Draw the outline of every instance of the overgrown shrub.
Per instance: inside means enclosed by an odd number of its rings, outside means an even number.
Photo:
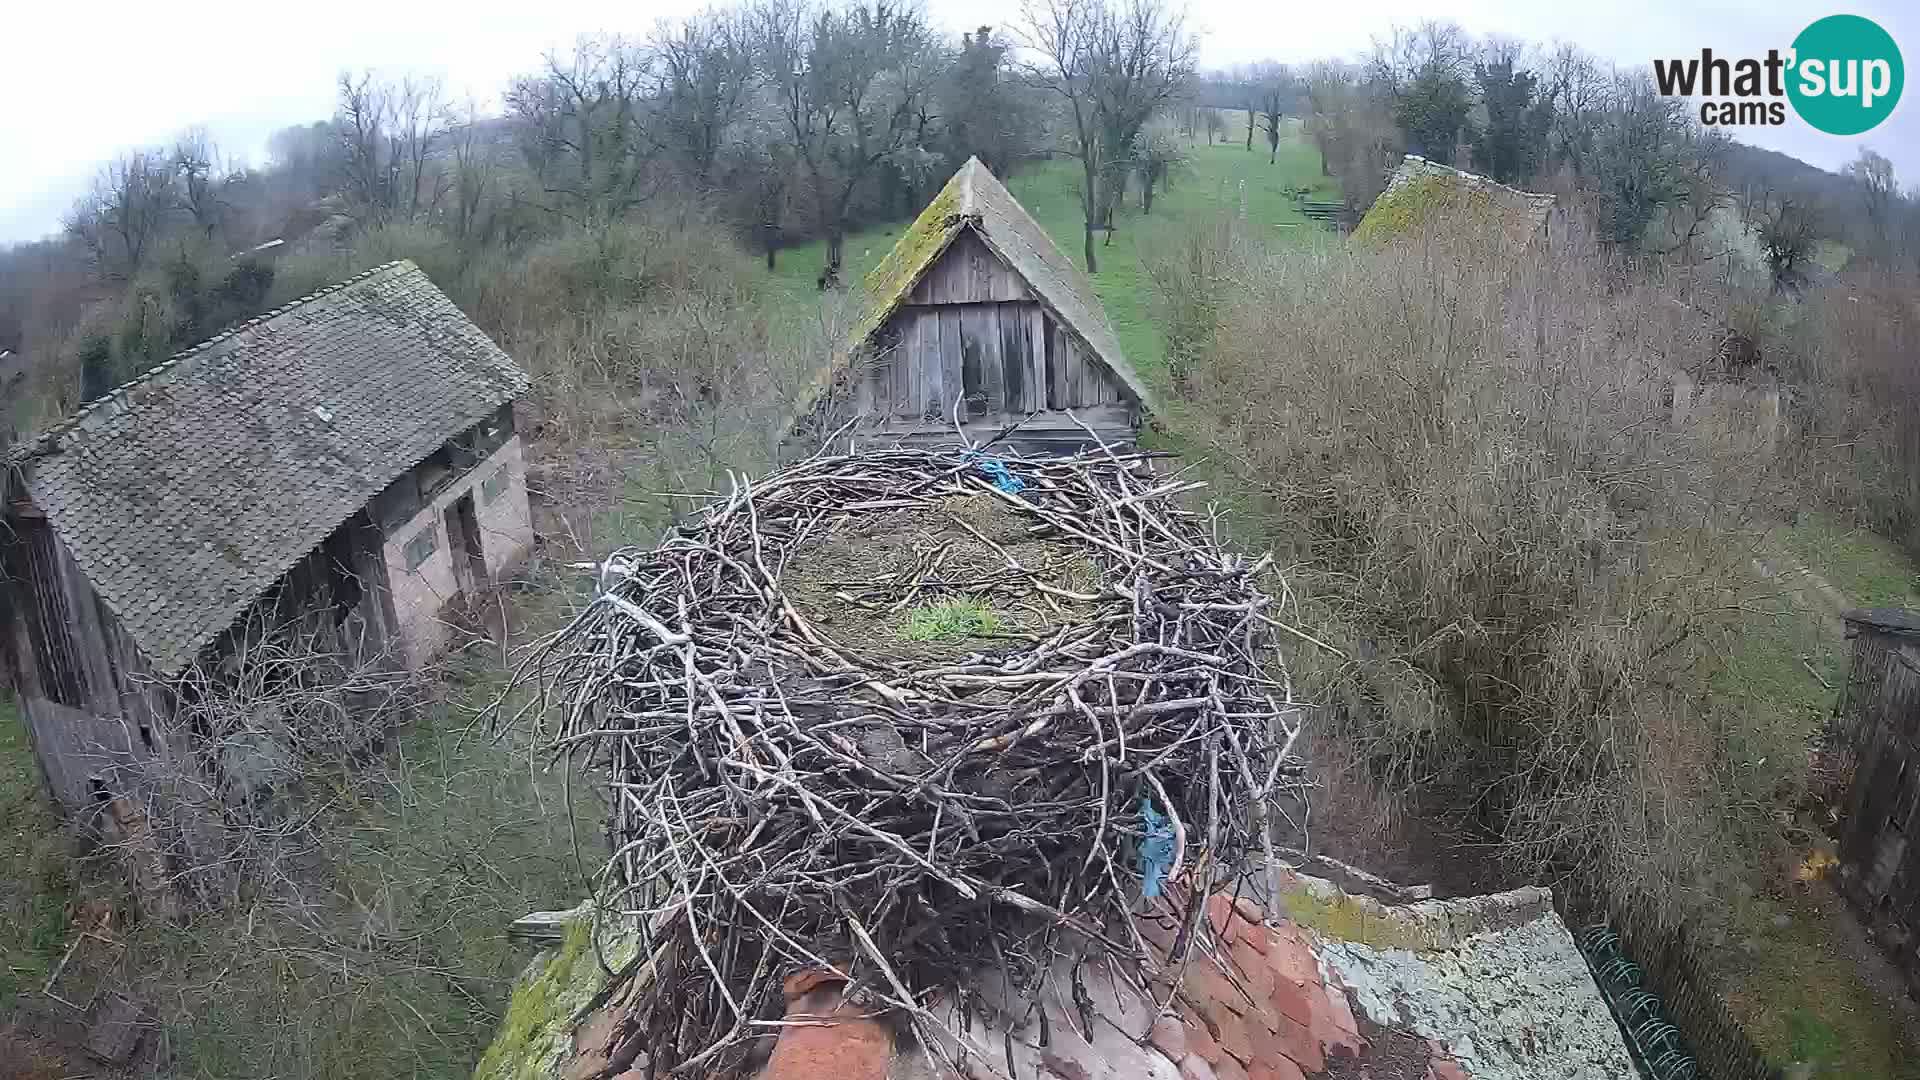
[[[1920,299],[1920,284],[1913,276],[1875,272],[1811,291],[1792,327],[1781,335],[1787,377],[1796,387],[1791,409],[1798,473],[1819,500],[1881,533],[1920,559]]]
[[[1164,227],[1157,232],[1159,242],[1149,246],[1146,263],[1153,285],[1155,312],[1165,336],[1167,370],[1175,386],[1183,388],[1196,361],[1207,352],[1218,326],[1221,307],[1231,293],[1228,279],[1241,265],[1245,244],[1231,217],[1223,213],[1207,223],[1182,227]]]
[[[1609,274],[1586,253],[1538,249],[1516,260],[1495,230],[1449,230],[1444,223],[1408,243],[1257,255],[1236,270],[1210,346],[1192,367],[1186,437],[1204,446],[1242,499],[1241,514],[1281,554],[1307,619],[1342,645],[1305,674],[1327,705],[1328,733],[1382,789],[1410,797],[1438,784],[1475,794],[1473,809],[1515,866],[1531,875],[1605,882],[1681,913],[1720,889],[1771,836],[1763,807],[1784,782],[1799,734],[1744,722],[1737,703],[1712,693],[1720,652],[1744,593],[1749,514],[1770,491],[1762,434],[1674,420],[1672,366],[1714,346],[1701,324],[1657,317],[1671,302]]]

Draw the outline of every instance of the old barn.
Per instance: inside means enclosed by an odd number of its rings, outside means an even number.
[[[445,609],[505,574],[530,548],[532,533],[513,403],[528,386],[527,377],[414,266],[399,261],[311,295],[192,348],[85,406],[66,422],[11,452],[0,483],[0,666],[16,693],[49,791],[68,810],[115,797],[132,765],[185,750],[195,736],[172,722],[186,672],[217,678],[222,659],[263,628],[295,626],[337,665],[420,665],[446,644]]]
[[[954,442],[957,424],[976,444],[1019,422],[1011,442],[1031,451],[1071,450],[1089,444],[1088,427],[1110,444],[1132,445],[1153,402],[1151,391],[1126,361],[1091,283],[989,170],[974,157],[950,179],[865,282],[871,301],[842,369],[835,373],[831,419],[856,418],[855,438],[888,443]]]
[[[1920,827],[1920,612],[1889,609],[1849,611],[1844,618],[1854,646],[1840,711],[1840,728],[1853,770],[1841,835],[1842,888],[1906,976],[1911,990],[1920,996],[1920,845],[1914,838]]]

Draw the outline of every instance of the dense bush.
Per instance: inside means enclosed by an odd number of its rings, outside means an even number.
[[[1409,798],[1432,786],[1465,792],[1504,856],[1529,875],[1604,880],[1681,913],[1751,864],[1727,854],[1760,851],[1773,827],[1762,808],[1790,778],[1796,733],[1734,722],[1735,704],[1713,693],[1718,647],[1743,592],[1748,512],[1768,495],[1765,436],[1706,415],[1681,423],[1673,419],[1671,364],[1713,349],[1701,324],[1663,317],[1671,301],[1611,276],[1578,252],[1536,250],[1515,261],[1486,230],[1460,231],[1377,249],[1294,250],[1238,260],[1208,346],[1191,366],[1187,437],[1208,448],[1261,541],[1280,550],[1308,620],[1330,628],[1345,655],[1319,654],[1318,690],[1330,704],[1327,734],[1379,788]]]
[[[1920,559],[1920,405],[1920,305],[1913,275],[1871,272],[1813,292],[1775,337],[1790,380],[1797,387],[1790,413],[1796,438],[1797,465],[1804,480],[1823,502],[1895,541]]]

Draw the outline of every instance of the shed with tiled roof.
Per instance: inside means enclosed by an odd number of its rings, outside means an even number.
[[[531,527],[512,403],[527,390],[528,377],[411,262],[389,263],[252,320],[176,356],[98,399],[7,457],[0,550],[0,659],[17,694],[53,795],[70,808],[115,790],[115,773],[163,749],[180,679],[218,672],[235,643],[296,629],[353,663],[420,664],[442,646],[444,608],[497,578],[529,550]]]

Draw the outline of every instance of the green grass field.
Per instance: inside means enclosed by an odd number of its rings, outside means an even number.
[[[1303,137],[1296,122],[1281,143],[1274,164],[1269,165],[1267,148],[1259,144],[1249,153],[1241,142],[1206,144],[1203,140],[1188,143],[1189,164],[1156,198],[1152,214],[1142,214],[1138,190],[1130,190],[1112,237],[1096,236],[1098,273],[1093,276],[1095,291],[1104,304],[1125,355],[1146,377],[1157,379],[1164,368],[1165,342],[1153,316],[1153,288],[1147,254],[1167,231],[1242,213],[1250,230],[1267,232],[1280,242],[1321,232],[1321,227],[1302,217],[1291,195],[1292,188],[1309,187],[1313,199],[1338,199],[1337,182],[1321,175],[1319,152]],[[1078,196],[1078,163],[1064,157],[1035,165],[1007,179],[1007,186],[1076,265],[1084,267],[1082,216]],[[777,294],[798,303],[815,294],[815,282],[824,258],[824,241],[783,250],[777,270],[763,280]],[[850,234],[846,242],[844,280],[854,286],[887,254],[905,225],[903,221]]]
[[[1778,529],[1775,539],[1839,589],[1853,604],[1865,607],[1903,606],[1920,608],[1920,572],[1897,545],[1888,540],[1820,513],[1802,513],[1796,523]]]

